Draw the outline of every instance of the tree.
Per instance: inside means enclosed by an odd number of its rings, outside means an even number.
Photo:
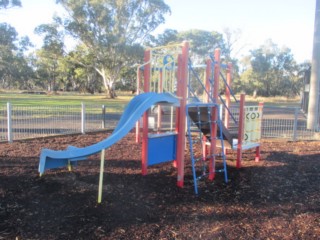
[[[173,42],[177,42],[188,41],[190,42],[190,46],[192,53],[200,57],[204,57],[213,52],[215,48],[221,48],[224,53],[225,51],[225,46],[222,34],[218,32],[214,31],[208,31],[204,30],[194,29],[183,31],[178,32],[177,30],[170,29],[166,29],[162,34],[158,34],[156,38],[154,38],[152,44],[153,46],[166,45]]]
[[[69,52],[65,59],[65,63],[73,70],[69,71],[72,72],[72,83],[75,88],[83,92],[89,92],[93,94],[94,92],[101,91],[101,78],[95,70],[92,64],[94,57],[88,50],[86,46],[82,44],[77,46],[75,50]],[[68,85],[70,86],[71,82],[68,78]]]
[[[14,7],[21,7],[21,1],[19,0],[0,0],[0,9],[6,9]]]
[[[152,47],[159,46],[163,46],[171,43],[175,43],[185,41],[190,41],[190,55],[194,62],[202,63],[204,59],[214,52],[214,49],[219,48],[222,50],[222,54],[226,54],[226,49],[224,40],[222,34],[218,32],[214,31],[210,31],[195,29],[184,31],[179,32],[173,29],[166,29],[162,34],[158,34],[156,37],[152,37],[147,40],[149,40],[148,44]]]
[[[268,40],[259,48],[250,51],[251,55],[250,60],[250,66],[241,76],[242,80],[248,83],[246,89],[251,93],[257,93],[263,96],[270,96],[283,95],[290,96],[298,93],[296,89],[295,90],[294,84],[297,80],[299,71],[298,66],[294,60],[293,56],[290,49],[285,47],[280,49],[279,47],[270,40]]]
[[[121,68],[125,66],[130,66],[143,56],[143,51],[141,44],[148,35],[160,24],[164,22],[164,15],[170,12],[169,6],[165,4],[163,0],[121,0],[117,1],[111,0],[57,0],[65,9],[68,13],[68,17],[59,20],[63,25],[68,33],[85,45],[90,53],[93,57],[91,65],[103,79],[103,83],[110,97],[113,98],[115,93],[113,88],[116,81],[119,81]]]
[[[178,33],[178,41],[182,41],[186,40],[190,42],[191,56],[194,58],[202,59],[207,58],[208,54],[212,54],[216,48],[220,48],[223,55],[224,53],[225,55],[225,50],[226,50],[222,34],[215,31],[208,31],[196,29],[192,29],[194,30],[183,31]]]
[[[15,29],[11,26],[5,23],[1,23],[0,26],[0,73],[1,87],[6,88],[27,88],[31,86],[28,82],[33,74],[32,68],[28,65],[28,60],[25,58],[24,53],[28,48],[31,44],[28,38],[24,37],[20,39],[18,38],[18,34]]]
[[[165,29],[163,33],[156,35],[158,36],[154,36],[152,35],[148,36],[148,39],[146,39],[146,44],[151,47],[161,46],[165,46],[171,43],[175,43],[178,42],[178,31],[173,29]]]
[[[227,61],[234,61],[237,56],[242,49],[248,45],[246,44],[241,44],[240,41],[242,33],[241,29],[236,29],[224,28],[223,30],[223,34],[224,38],[226,51],[225,56],[226,54]]]
[[[58,67],[59,63],[63,58],[64,52],[63,48],[64,48],[63,34],[58,29],[58,24],[42,24],[35,29],[35,33],[40,35],[44,35],[44,43],[41,49],[37,51],[38,61],[38,66],[39,70],[38,73],[42,73],[38,76],[48,81],[47,87],[48,91],[56,91],[58,88],[56,84],[58,73]]]

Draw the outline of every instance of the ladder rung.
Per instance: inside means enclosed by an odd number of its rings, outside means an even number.
[[[195,162],[203,161],[204,160],[203,157],[200,157],[195,159],[194,158]]]
[[[196,178],[196,180],[200,180],[204,177],[208,175],[209,174],[202,174]]]
[[[219,170],[214,171],[218,173],[225,172],[225,170],[223,169],[219,169],[221,170]]]
[[[200,131],[197,127],[197,129],[190,129],[189,132],[201,132],[201,129]]]
[[[218,153],[216,154],[211,154],[206,156],[205,159],[210,159],[212,157],[221,157],[225,154],[223,153]]]

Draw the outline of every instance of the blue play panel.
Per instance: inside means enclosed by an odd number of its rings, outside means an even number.
[[[148,138],[148,161],[147,165],[149,166],[161,163],[172,161],[176,159],[177,139],[177,134],[175,133],[165,133],[161,134],[150,134]]]

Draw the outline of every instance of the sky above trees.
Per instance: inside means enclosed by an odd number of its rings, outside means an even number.
[[[165,1],[171,8],[172,14],[166,17],[166,23],[160,26],[156,32],[160,33],[166,28],[170,28],[182,31],[192,29],[199,29],[222,32],[223,28],[228,27],[232,29],[241,29],[242,33],[239,43],[239,47],[245,46],[241,54],[245,53],[250,49],[258,47],[263,44],[266,39],[270,38],[280,46],[284,45],[292,49],[295,59],[299,62],[311,59],[313,36],[315,5],[315,0],[280,0],[259,1],[253,0],[231,0],[227,1],[215,0],[199,0],[195,1],[175,0],[167,0]],[[0,13],[0,22],[8,22],[14,27],[20,35],[29,35],[34,43],[41,42],[40,36],[33,35],[33,31],[35,27],[43,23],[47,23],[51,22],[53,14],[57,12],[61,13],[61,8],[55,5],[55,0],[22,0],[22,8],[11,9]]]
[[[237,92],[245,91],[249,94],[257,93],[264,96],[272,96],[282,94],[293,96],[298,94],[302,85],[302,73],[309,68],[309,64],[299,64],[295,61],[294,50],[269,39],[258,43],[258,47],[246,43],[242,46],[249,47],[247,54],[243,57],[239,52],[241,45],[242,33],[232,26],[224,27],[221,31],[207,30],[197,30],[191,26],[184,31],[166,24],[169,29],[152,36],[148,35],[164,22],[169,9],[164,0],[130,0],[118,1],[104,0],[94,1],[78,0],[58,0],[65,9],[53,18],[48,14],[48,21],[37,19],[37,25],[34,32],[41,37],[41,45],[26,52],[30,45],[27,38],[20,38],[24,35],[17,29],[5,23],[1,23],[1,43],[2,47],[0,76],[2,80],[2,87],[8,89],[17,88],[21,89],[46,88],[50,91],[61,89],[73,91],[84,90],[90,92],[102,91],[103,87],[113,98],[117,83],[121,83],[128,88],[133,87],[136,76],[133,66],[143,62],[143,51],[145,46],[162,46],[172,42],[190,41],[191,52],[190,56],[196,64],[201,62],[216,48],[220,48],[225,61],[234,63],[234,86]],[[65,47],[67,35],[77,43],[72,50]],[[29,26],[27,18],[24,26]],[[3,12],[12,11],[5,8]]]

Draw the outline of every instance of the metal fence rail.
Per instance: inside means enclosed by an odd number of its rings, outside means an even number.
[[[34,138],[48,136],[61,135],[77,133],[82,133],[96,131],[104,129],[113,129],[121,114],[113,113],[109,114],[104,105],[84,105],[84,104],[77,106],[72,105],[60,106],[28,106],[12,105],[9,103],[6,105],[0,105],[0,141],[12,141],[22,139]]]
[[[264,106],[263,109],[262,125],[261,136],[263,138],[278,138],[292,140],[294,141],[299,140],[320,140],[319,133],[313,130],[307,129],[307,120],[305,114],[297,107],[286,108],[284,107]],[[239,108],[235,106],[230,108],[231,113],[234,114],[236,120],[238,120]],[[224,110],[224,115],[226,114]]]
[[[7,108],[5,104],[1,105],[0,106],[0,141],[8,141],[7,134]]]
[[[12,135],[14,136],[13,140],[17,139],[30,138],[38,137],[48,135],[65,134],[76,133],[80,126],[80,122],[78,118],[79,107],[69,106],[54,106],[49,108],[41,106],[37,108],[33,107],[17,106],[12,109]]]
[[[288,108],[280,107],[266,106],[263,111],[262,132],[262,138],[282,138],[289,139],[294,141],[299,140],[319,140],[319,134],[315,130],[311,130],[307,128],[307,119],[305,115],[300,108],[296,107]]]
[[[26,106],[12,105],[9,103],[0,105],[0,141],[9,141],[32,138],[79,133],[91,132],[106,129],[114,129],[122,113],[111,112],[102,105],[98,105],[60,106]],[[319,133],[308,129],[306,125],[306,118],[302,111],[298,108],[289,108],[265,106],[263,109],[262,128],[262,138],[280,138],[292,140],[319,140]],[[238,118],[238,110],[235,106],[230,109],[235,115],[235,118]]]

